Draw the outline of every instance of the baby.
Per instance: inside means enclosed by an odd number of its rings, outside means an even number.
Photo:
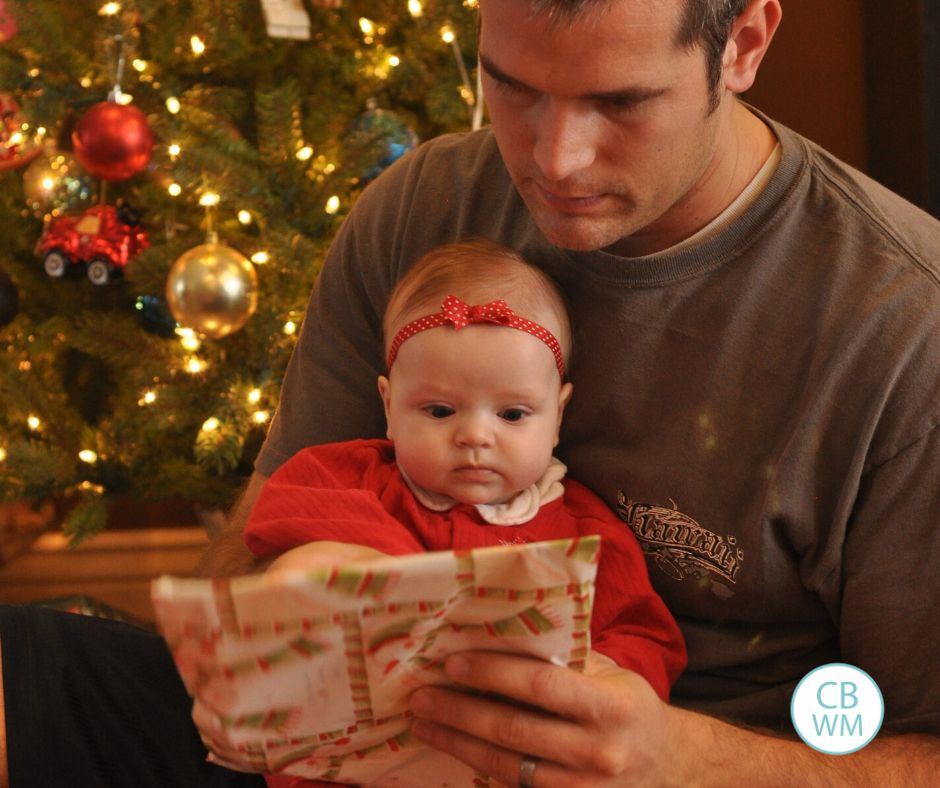
[[[387,439],[359,440],[309,447],[291,458],[268,480],[244,531],[247,545],[258,557],[278,556],[269,572],[379,556],[519,543],[597,534],[603,538],[591,624],[592,651],[642,675],[664,699],[685,663],[685,649],[676,624],[649,583],[644,560],[633,535],[592,491],[565,476],[566,468],[554,455],[564,410],[574,390],[566,375],[572,335],[563,298],[550,278],[512,251],[484,240],[451,245],[431,251],[406,272],[392,293],[384,317],[386,373],[377,379],[387,421]],[[270,785],[301,785],[281,778],[269,778]]]

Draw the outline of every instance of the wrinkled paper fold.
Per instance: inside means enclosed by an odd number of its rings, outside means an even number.
[[[215,761],[235,769],[372,785],[488,785],[486,778],[453,759],[426,748],[410,735],[407,696],[420,685],[449,683],[440,670],[443,658],[454,652],[475,648],[525,654],[582,670],[590,647],[589,625],[600,538],[590,537],[403,556],[315,569],[215,580],[162,577],[153,582],[152,595],[157,620],[187,689],[194,699],[193,717]]]

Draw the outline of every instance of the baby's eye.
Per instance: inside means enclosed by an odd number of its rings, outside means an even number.
[[[454,414],[454,409],[448,406],[442,405],[428,405],[424,409],[432,418],[439,419],[443,419]]]
[[[508,408],[499,413],[500,418],[507,422],[514,423],[521,421],[527,414],[523,409],[517,408]]]

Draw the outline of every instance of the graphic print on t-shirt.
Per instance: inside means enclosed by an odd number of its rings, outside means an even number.
[[[678,511],[673,502],[671,508],[636,502],[626,497],[622,491],[618,491],[617,514],[634,532],[644,551],[661,571],[679,582],[693,577],[712,580],[711,589],[718,597],[732,596],[737,574],[744,560],[744,551],[737,546],[736,536],[721,536],[705,528],[689,516]]]

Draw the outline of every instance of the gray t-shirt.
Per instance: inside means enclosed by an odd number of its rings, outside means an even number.
[[[674,613],[688,642],[690,661],[672,696],[681,705],[757,725],[789,728],[789,695],[803,674],[826,662],[845,661],[863,668],[879,683],[886,702],[886,729],[940,731],[940,223],[786,128],[771,124],[781,143],[781,160],[769,184],[731,227],[700,245],[640,258],[562,251],[547,243],[508,178],[489,130],[434,139],[397,163],[366,189],[336,238],[317,284],[282,390],[281,403],[256,467],[268,475],[305,444],[384,435],[385,425],[374,379],[384,372],[379,325],[390,288],[408,265],[439,244],[483,235],[517,249],[556,278],[571,302],[576,343],[570,371],[575,397],[566,412],[559,455],[577,478],[613,506],[646,549],[652,582]]]

